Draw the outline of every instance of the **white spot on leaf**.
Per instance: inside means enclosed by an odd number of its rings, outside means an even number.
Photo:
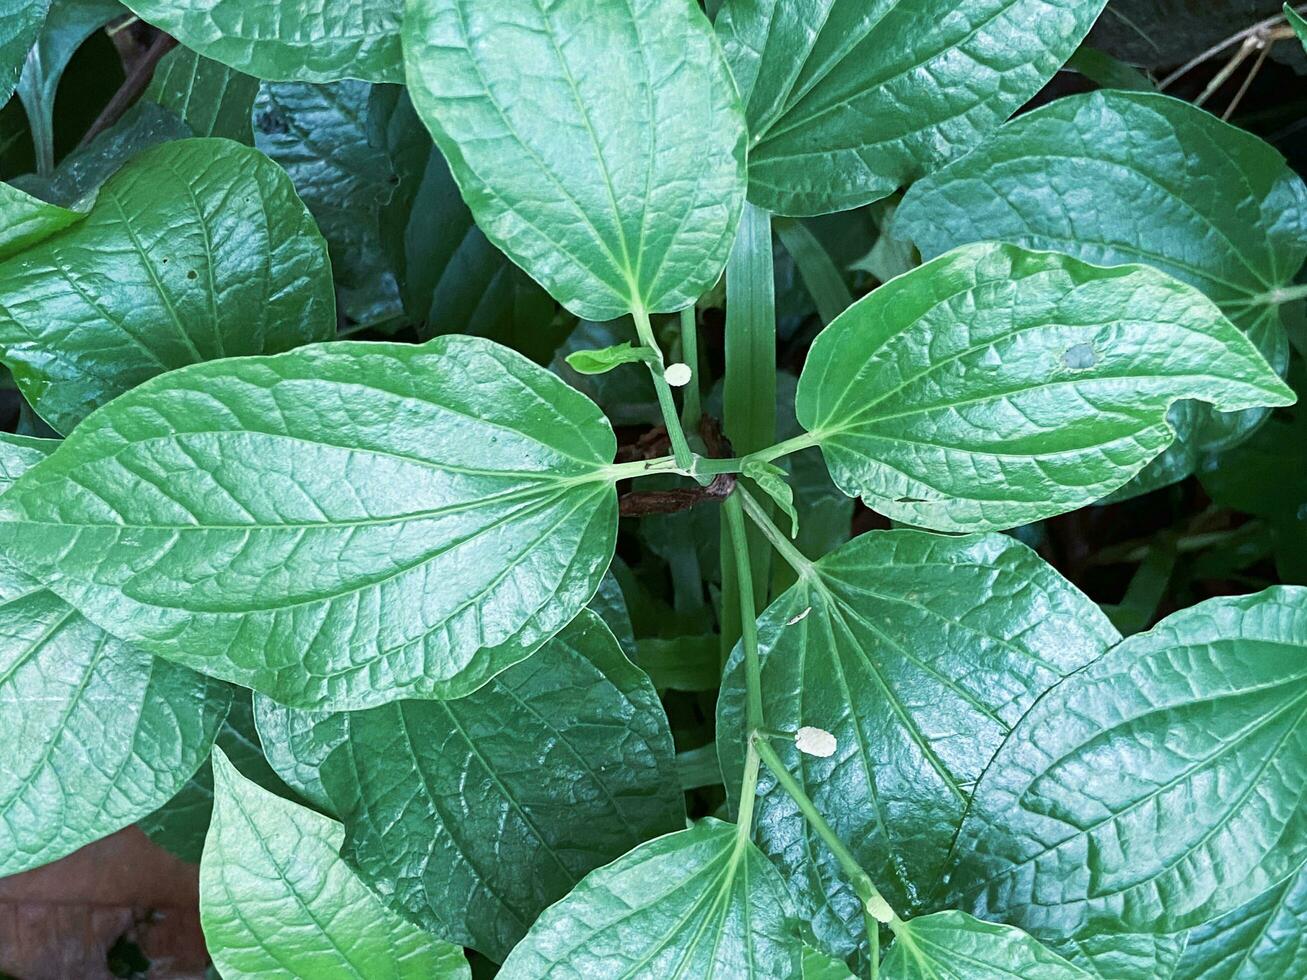
[[[795,735],[795,744],[799,751],[809,755],[821,758],[828,758],[835,753],[837,746],[837,740],[833,734],[823,729],[814,727],[805,726],[799,728]]]
[[[668,365],[664,371],[664,379],[671,387],[682,387],[689,383],[692,377],[692,371],[688,364],[679,362]]]

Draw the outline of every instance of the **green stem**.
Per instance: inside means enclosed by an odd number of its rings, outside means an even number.
[[[1247,301],[1248,305],[1280,305],[1302,299],[1307,297],[1307,283],[1297,285],[1280,287],[1253,297]]]
[[[578,482],[588,482],[599,479],[615,482],[622,480],[667,473],[678,473],[682,475],[691,475],[688,470],[681,467],[679,462],[675,457],[669,456],[654,459],[610,464],[595,475],[582,478]]]
[[[737,484],[736,492],[742,499],[744,511],[767,539],[772,546],[793,569],[800,578],[810,578],[813,574],[813,563],[799,551],[776,525],[758,501],[741,486]]]
[[[691,370],[691,379],[683,391],[682,425],[685,430],[691,433],[696,432],[702,414],[697,331],[696,308],[692,305],[680,312],[682,358]]]
[[[820,437],[817,433],[807,432],[748,454],[747,459],[770,462],[781,457],[819,445]]]
[[[632,310],[638,336],[642,345],[654,352],[657,360],[649,365],[662,414],[678,467],[688,473],[692,469],[693,455],[682,429],[672,392],[664,376],[665,363],[647,312],[641,307]]]
[[[37,172],[40,177],[48,177],[53,173],[54,165],[53,107],[45,103],[43,87],[44,80],[40,54],[40,44],[33,46],[28,53],[23,73],[23,81],[30,80],[30,84],[20,84],[17,91],[27,116],[34,149]]]
[[[734,557],[735,569],[739,580],[737,585],[740,604],[742,641],[746,672],[747,701],[746,710],[746,728],[751,733],[763,727],[763,713],[760,662],[758,651],[755,595],[752,584],[749,548],[741,501],[742,489],[737,485],[736,489],[726,500],[723,506],[729,540]]]
[[[749,740],[764,764],[795,803],[805,818],[835,857],[852,884],[862,903],[869,936],[876,935],[881,923],[887,924],[896,932],[903,922],[886,901],[856,858],[825,819],[794,776],[787,769],[774,748],[764,740],[755,736]]]

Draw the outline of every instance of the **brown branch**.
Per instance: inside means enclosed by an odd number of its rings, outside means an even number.
[[[160,33],[86,132],[79,143],[80,148],[116,123],[145,90],[152,78],[157,64],[167,52],[177,45],[177,40],[165,33]]]

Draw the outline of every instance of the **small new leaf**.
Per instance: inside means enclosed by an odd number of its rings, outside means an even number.
[[[746,459],[742,471],[743,475],[750,479],[778,505],[790,519],[790,537],[795,537],[798,533],[798,516],[794,503],[794,493],[788,482],[788,473],[776,464],[755,459]]]
[[[239,773],[220,748],[213,751],[214,811],[200,866],[200,920],[215,967],[226,977],[343,977],[383,980],[470,980],[470,969],[460,948],[424,933],[389,910],[347,867],[337,854],[344,830],[329,818],[269,793]]]
[[[565,360],[572,369],[582,374],[589,375],[604,374],[621,364],[630,363],[657,363],[658,357],[651,349],[641,346],[637,347],[627,341],[619,344],[599,349],[578,350],[566,355]]]

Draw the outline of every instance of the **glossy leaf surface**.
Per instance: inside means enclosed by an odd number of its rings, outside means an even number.
[[[776,871],[751,843],[738,841],[735,827],[708,817],[694,827],[653,840],[586,877],[565,899],[546,911],[506,961],[500,975],[505,980],[597,976],[655,980],[678,975],[713,980],[756,980],[800,974],[801,950],[792,904]]]
[[[347,977],[374,980],[466,980],[471,976],[462,949],[423,933],[393,913],[356,877],[336,854],[343,834],[341,826],[328,818],[269,793],[239,773],[219,748],[213,755],[215,797],[213,823],[205,844],[200,873],[200,915],[207,945],[217,970],[230,977]]]
[[[893,519],[939,530],[1001,529],[1081,507],[1126,483],[1174,440],[1166,411],[1181,398],[1200,398],[1224,410],[1291,404],[1294,397],[1250,342],[1198,291],[1145,266],[1100,268],[1057,253],[1031,252],[1010,244],[981,244],[959,248],[881,286],[835,320],[814,342],[801,376],[795,407],[800,422],[821,448],[837,486]]]
[[[399,294],[380,241],[379,210],[391,198],[396,178],[384,148],[369,140],[368,109],[373,86],[362,82],[346,81],[321,85],[293,82],[265,82],[260,86],[255,108],[255,145],[285,169],[329,244],[333,275],[339,287],[343,312],[359,322],[370,322],[399,313]]]
[[[625,659],[609,629],[588,610],[530,658],[504,672],[475,693],[455,701],[404,702],[365,712],[324,717],[310,712],[310,726],[292,717],[290,749],[299,759],[322,757],[320,780],[326,796],[348,831],[342,854],[372,887],[428,930],[502,959],[545,907],[561,898],[588,872],[621,855],[644,840],[684,826],[684,809],[675,769],[671,733],[651,681]]]
[[[86,210],[64,208],[36,198],[8,184],[0,183],[0,263],[84,218]]]
[[[0,563],[0,725],[8,744],[0,758],[0,876],[53,861],[148,814],[180,789],[205,759],[227,711],[230,695],[226,687],[166,661],[159,661],[112,638],[5,561]],[[0,439],[0,491],[8,488],[21,474],[53,451],[56,441],[8,435]]]
[[[982,148],[911,187],[895,216],[895,233],[914,241],[927,259],[968,241],[1005,240],[1030,248],[1057,250],[1100,265],[1144,262],[1202,290],[1254,343],[1279,373],[1286,367],[1288,348],[1274,291],[1291,283],[1307,256],[1307,187],[1272,146],[1185,102],[1165,96],[1132,92],[1100,92],[1057,100],[1002,127]],[[1214,417],[1204,408],[1182,430],[1180,445],[1199,452],[1221,449],[1245,435],[1266,413]],[[1171,481],[1192,473],[1193,459],[1168,474]]]
[[[949,891],[984,917],[1001,917],[1036,934],[1060,939],[1109,933],[1171,932],[1205,922],[1236,908],[1298,870],[1307,857],[1307,830],[1300,801],[1307,774],[1307,588],[1275,587],[1249,597],[1213,599],[1172,615],[1152,630],[1130,638],[1037,703],[1002,747],[979,784],[955,846]]]
[[[102,409],[0,499],[3,551],[34,570],[89,618],[163,656],[299,706],[357,709],[405,697],[461,697],[528,655],[588,603],[613,553],[617,506],[607,468],[615,449],[612,430],[592,403],[519,355],[486,341],[450,336],[422,346],[341,342],[270,357],[232,359],[197,365],[153,379]]]
[[[264,79],[321,82],[350,78],[381,82],[403,81],[399,33],[403,0],[333,0],[329,3],[304,0],[131,0],[126,4],[140,17],[178,39],[190,49],[247,74]]]
[[[177,47],[160,60],[144,97],[174,111],[188,126],[196,136],[229,138],[250,146],[254,141],[251,120],[254,100],[259,90],[259,80],[182,47]]]
[[[898,928],[895,940],[882,966],[882,976],[887,980],[1091,980],[1090,975],[1055,954],[1029,935],[1014,927],[978,920],[960,911],[946,911],[906,921]]]
[[[824,0],[796,3],[781,0],[728,0],[718,17],[718,30],[746,104],[750,132],[749,199],[759,206],[781,214],[810,215],[846,210],[879,199],[971,148],[1036,93],[1073,53],[1104,6],[1105,0]]]
[[[1120,637],[1097,607],[1021,543],[1003,536],[943,537],[907,530],[865,533],[827,555],[768,608],[758,620],[764,714],[769,728],[788,732],[810,725],[833,733],[838,749],[829,759],[801,754],[792,744],[775,743],[784,762],[896,909],[919,909],[945,863],[973,785],[1012,727],[1042,692],[1106,651]],[[846,956],[866,942],[861,904],[834,860],[785,791],[764,773],[759,789],[757,840],[816,914],[813,929],[827,947]],[[742,657],[738,649],[728,665],[718,706],[718,749],[729,792],[735,794],[743,764],[745,697]]]
[[[1191,930],[1185,952],[1174,975],[1175,980],[1260,980],[1267,977],[1294,977],[1307,973],[1307,866],[1294,875],[1251,901],[1220,918]]]
[[[200,860],[213,808],[213,779],[211,764],[206,760],[175,796],[160,808],[136,823],[155,842],[182,859],[194,863]],[[242,773],[262,787],[287,799],[294,799],[294,793],[280,780],[265,758],[256,728],[250,691],[237,688],[231,691],[231,706],[214,742]]]
[[[405,15],[404,44],[408,83],[414,106],[432,132],[481,230],[573,313],[592,320],[613,319],[636,308],[669,313],[693,303],[717,281],[729,252],[744,196],[744,123],[734,84],[711,27],[697,5],[680,0],[643,0],[630,4],[596,4],[582,0],[540,5],[530,0],[412,0]],[[523,65],[530,65],[531,84],[521,85]]]
[[[335,312],[325,245],[283,171],[255,151],[226,140],[182,140],[141,153],[101,187],[90,214],[81,222],[0,264],[0,354],[37,413],[65,434],[91,411],[161,371],[212,358],[274,352],[334,336]]]

